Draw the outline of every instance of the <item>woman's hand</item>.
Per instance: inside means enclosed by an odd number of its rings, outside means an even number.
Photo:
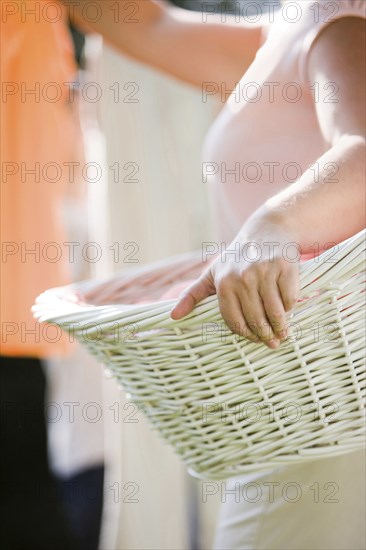
[[[210,295],[217,294],[221,313],[230,330],[255,342],[262,342],[274,350],[287,337],[286,328],[286,312],[290,311],[296,303],[299,292],[299,265],[300,253],[294,242],[294,236],[284,234],[283,230],[272,227],[255,231],[256,238],[253,238],[253,230],[250,238],[243,236],[249,233],[244,228],[226,251],[191,285],[183,291],[171,313],[171,317],[175,320],[181,319],[191,312],[198,303]]]

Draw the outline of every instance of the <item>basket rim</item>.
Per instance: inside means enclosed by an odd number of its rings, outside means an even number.
[[[78,292],[92,289],[100,284],[101,280],[85,280],[64,286],[57,287],[46,290],[37,297],[31,309],[35,319],[42,323],[54,323],[61,326],[77,319],[81,322],[93,318],[96,322],[103,318],[103,322],[117,320],[122,316],[139,315],[149,312],[166,317],[176,303],[177,298],[153,301],[143,304],[126,304],[120,303],[104,305],[82,304],[69,299]],[[355,250],[354,259],[360,263],[359,255],[361,251],[357,250],[360,246],[365,250],[366,240],[366,228],[357,234],[325,251],[316,257],[300,263],[300,274],[301,292],[303,293],[315,278],[319,276],[321,265],[325,274],[330,270],[323,267],[328,262],[330,268],[340,261],[346,259],[349,251]],[[195,251],[174,256],[148,264],[144,264],[122,274],[133,281],[134,277],[145,273],[147,274],[171,265],[172,261],[178,264],[191,258],[197,258],[200,251]],[[216,294],[206,298],[198,304],[192,312],[184,318],[184,321],[194,318],[206,310],[218,309],[218,302]],[[121,275],[117,273],[106,279],[112,281],[116,276]],[[171,319],[171,323],[180,323]],[[334,258],[329,263],[329,257]]]

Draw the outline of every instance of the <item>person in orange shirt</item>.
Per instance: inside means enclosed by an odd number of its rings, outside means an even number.
[[[77,72],[71,39],[64,19],[52,24],[42,18],[38,20],[30,15],[22,20],[20,9],[13,15],[6,14],[6,3],[2,3],[2,26],[1,30],[2,50],[1,68],[2,88],[1,121],[1,152],[2,162],[1,207],[2,274],[1,279],[1,355],[37,357],[56,355],[65,351],[65,344],[53,334],[40,330],[31,313],[34,297],[50,285],[58,285],[70,280],[69,262],[64,250],[60,253],[59,244],[67,241],[64,225],[61,216],[61,204],[69,184],[68,163],[81,161],[79,135],[75,110],[69,100],[69,88],[63,83],[73,83]]]
[[[46,358],[66,354],[69,344],[54,327],[44,331],[32,317],[31,308],[37,295],[50,286],[57,286],[71,282],[67,249],[61,247],[67,239],[62,216],[62,203],[72,184],[78,186],[77,166],[83,161],[76,101],[70,101],[70,89],[78,73],[66,13],[59,4],[47,8],[47,18],[41,11],[47,3],[43,2],[1,2],[1,77],[2,83],[1,122],[1,294],[0,299],[1,329],[0,333],[1,421],[2,444],[1,463],[2,516],[3,525],[1,541],[6,548],[60,549],[81,548],[70,528],[58,485],[49,471],[44,406],[46,383],[42,362]],[[70,179],[70,166],[74,166],[74,184]]]

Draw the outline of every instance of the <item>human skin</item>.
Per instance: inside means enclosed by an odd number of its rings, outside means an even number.
[[[319,90],[326,90],[326,82],[336,82],[339,88],[337,104],[318,100],[315,105],[319,126],[328,150],[318,161],[322,167],[326,162],[338,165],[337,182],[331,182],[325,173],[315,181],[313,171],[307,170],[299,180],[269,200],[246,221],[234,240],[244,246],[251,242],[262,244],[276,241],[280,244],[277,255],[266,256],[264,246],[260,261],[253,262],[216,259],[195,282],[183,291],[171,313],[173,319],[178,320],[189,314],[198,303],[209,295],[217,294],[221,313],[230,330],[253,341],[264,342],[269,348],[276,348],[286,337],[286,315],[295,305],[299,291],[299,264],[285,260],[280,251],[287,243],[296,242],[305,254],[316,241],[324,250],[328,242],[339,242],[361,230],[365,225],[365,99],[366,95],[364,74],[366,33],[364,20],[356,17],[346,17],[324,28],[311,48],[307,67],[309,80],[319,83]],[[240,79],[253,60],[260,44],[261,30],[259,26],[222,24],[218,22],[203,23],[201,14],[187,14],[182,10],[169,7],[162,2],[140,1],[139,23],[132,25],[123,24],[119,30],[104,6],[105,17],[91,27],[99,32],[118,50],[190,84],[201,86],[204,81],[221,80],[232,86]],[[81,24],[80,11],[74,17]]]
[[[87,22],[83,6],[88,4],[88,0],[80,0],[73,5],[73,1],[62,0],[69,7],[71,16],[75,23],[84,29],[100,33],[107,42],[120,52],[185,82],[201,88],[204,82],[225,82],[227,90],[232,89],[253,61],[261,43],[262,29],[259,24],[249,23],[236,24],[229,16],[224,24],[219,15],[207,14],[207,22],[203,22],[204,16],[199,12],[191,12],[174,6],[161,0],[156,1],[148,0],[119,0],[118,16],[113,8],[117,2],[110,0],[98,0],[93,3],[98,5],[102,16],[94,23]],[[132,15],[131,6],[136,4],[136,13]]]
[[[339,242],[363,229],[365,225],[365,99],[366,95],[364,74],[365,60],[365,22],[360,18],[346,18],[324,29],[310,51],[308,69],[309,79],[322,85],[335,80],[339,87],[339,102],[331,104],[323,101],[316,102],[317,117],[324,139],[330,147],[318,162],[334,162],[339,168],[337,181],[330,182],[324,173],[316,182],[312,170],[306,171],[300,179],[280,193],[270,199],[248,219],[234,240],[243,244],[254,242],[260,245],[266,242],[280,242],[279,250],[288,243],[296,242],[303,252],[308,252],[313,242],[318,242],[324,251],[328,242]],[[253,341],[262,341],[271,348],[276,348],[286,337],[286,312],[290,311],[297,301],[299,290],[299,265],[284,259],[281,252],[270,258],[267,251],[258,262],[241,261],[237,263],[232,260],[222,262],[219,258],[205,271],[201,277],[182,293],[171,314],[173,319],[179,319],[191,312],[195,305],[209,295],[217,294],[221,313],[229,328]]]

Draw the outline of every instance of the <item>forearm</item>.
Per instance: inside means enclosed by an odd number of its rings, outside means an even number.
[[[94,2],[95,8],[88,8],[88,1],[83,0],[75,2],[71,0],[62,0],[68,11],[70,19],[78,26],[86,31],[99,33],[114,47],[121,52],[128,54],[136,58],[144,58],[147,47],[149,34],[167,12],[166,2],[155,2],[151,0],[138,1],[124,0],[113,1],[109,0],[101,0]]]
[[[182,81],[193,85],[203,90],[206,83],[224,83],[227,90],[232,89],[253,61],[260,45],[262,37],[262,29],[260,23],[237,24],[235,18],[230,18],[226,24],[222,24],[219,15],[210,14],[205,22],[202,13],[184,10],[162,0],[156,2],[152,0],[97,0],[91,3],[87,0],[62,0],[64,4],[69,6],[70,15],[75,24],[87,30],[100,33],[106,41],[119,52]]]
[[[274,230],[283,231],[285,235],[291,236],[291,240],[299,244],[303,252],[310,251],[314,243],[318,243],[321,251],[329,242],[339,242],[358,232],[365,227],[365,140],[358,136],[344,136],[326,153],[318,161],[315,167],[308,169],[299,180],[266,202],[248,221],[243,227],[240,233],[240,240],[258,240],[262,233],[264,238]]]

